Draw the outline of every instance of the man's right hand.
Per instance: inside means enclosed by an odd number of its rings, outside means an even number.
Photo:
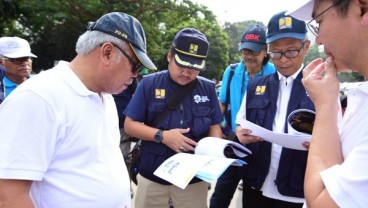
[[[263,141],[263,139],[259,137],[250,135],[253,132],[249,129],[244,129],[240,126],[237,126],[236,129],[236,134],[239,140],[242,144],[247,144],[255,142]]]
[[[189,138],[183,135],[184,134],[190,131],[190,128],[185,129],[181,129],[177,128],[178,129],[164,130],[163,133],[163,138],[162,143],[164,144],[174,151],[178,153],[183,152],[189,152],[194,151],[195,147],[198,143]]]

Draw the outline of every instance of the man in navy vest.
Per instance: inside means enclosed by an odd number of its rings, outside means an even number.
[[[223,119],[218,101],[214,83],[198,74],[206,69],[206,61],[209,44],[204,34],[193,28],[184,28],[176,34],[171,47],[167,55],[168,69],[145,76],[141,81],[132,99],[124,112],[126,116],[124,127],[127,133],[143,140],[142,144],[139,167],[138,182],[135,205],[136,208],[157,207],[168,207],[168,202],[171,198],[174,208],[200,208],[207,207],[207,183],[197,178],[192,179],[189,185],[184,189],[179,188],[165,180],[154,175],[154,171],[167,159],[177,153],[193,151],[198,141],[204,137],[211,136],[218,137],[222,136],[220,124]],[[166,109],[170,99],[184,87],[196,81],[198,82],[184,98],[177,108],[171,109],[168,114],[163,117],[160,122],[155,122],[155,118]]]
[[[285,11],[274,15],[269,21],[267,33],[268,52],[272,61],[276,67],[277,73],[257,78],[250,80],[247,90],[247,94],[244,99],[236,120],[238,124],[245,119],[274,132],[284,133],[288,132],[286,121],[287,116],[294,110],[299,109],[307,109],[314,110],[314,106],[301,83],[304,58],[310,46],[310,42],[307,38],[307,29],[305,23],[285,14]],[[236,133],[241,143],[245,144],[251,150],[253,154],[247,165],[243,167],[242,179],[244,183],[243,188],[243,208],[302,208],[304,200],[303,184],[308,151],[285,148],[277,144],[265,141],[258,137],[250,136],[251,130],[241,128],[239,125],[236,129]]]

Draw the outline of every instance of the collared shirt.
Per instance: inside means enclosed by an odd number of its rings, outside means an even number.
[[[278,97],[277,102],[277,108],[276,113],[273,124],[273,132],[285,133],[285,123],[287,115],[287,108],[289,101],[293,84],[293,82],[304,67],[303,64],[300,69],[291,76],[287,77],[283,76],[281,73],[277,72],[280,81]],[[280,194],[275,183],[276,178],[277,174],[279,161],[281,156],[282,146],[279,145],[272,142],[271,161],[269,172],[261,189],[264,196],[284,201],[292,202],[297,203],[303,203],[305,198],[300,198],[285,196]]]
[[[366,82],[354,89],[349,90],[347,100],[348,98],[348,104],[343,117],[342,126],[340,130],[342,152],[344,160],[343,164],[335,165],[321,172],[321,176],[324,184],[330,196],[339,207],[367,207],[368,199],[366,196],[366,192],[368,188],[368,130],[367,126],[368,120],[368,82]]]

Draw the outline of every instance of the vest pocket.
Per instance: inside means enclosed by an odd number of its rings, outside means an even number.
[[[247,101],[247,105],[248,109],[246,113],[247,113],[247,120],[251,121],[256,124],[261,126],[264,125],[264,122],[268,107],[270,103],[270,100],[264,97],[263,97],[259,99],[253,99],[248,103]]]
[[[204,135],[207,133],[211,124],[211,116],[210,118],[211,113],[211,109],[208,107],[197,107],[192,109],[193,116],[193,120],[191,128],[191,132],[194,137],[199,138],[207,135]]]

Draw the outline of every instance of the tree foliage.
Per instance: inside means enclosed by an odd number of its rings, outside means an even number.
[[[148,54],[159,69],[167,69],[166,55],[176,32],[185,27],[193,27],[203,32],[207,37],[210,43],[210,50],[206,72],[201,74],[209,78],[218,77],[222,68],[228,63],[228,50],[227,35],[221,28],[212,12],[206,7],[195,4],[188,0],[91,0],[87,1],[83,0],[34,0],[30,1],[26,0],[6,0],[0,2],[0,9],[1,19],[3,27],[0,30],[0,36],[18,36],[27,39],[31,44],[32,51],[38,56],[33,65],[36,72],[42,69],[47,69],[53,66],[55,61],[62,60],[71,61],[76,54],[74,47],[79,36],[84,32],[89,21],[95,21],[101,16],[106,13],[116,11],[121,11],[136,17],[142,24],[146,33]]]

